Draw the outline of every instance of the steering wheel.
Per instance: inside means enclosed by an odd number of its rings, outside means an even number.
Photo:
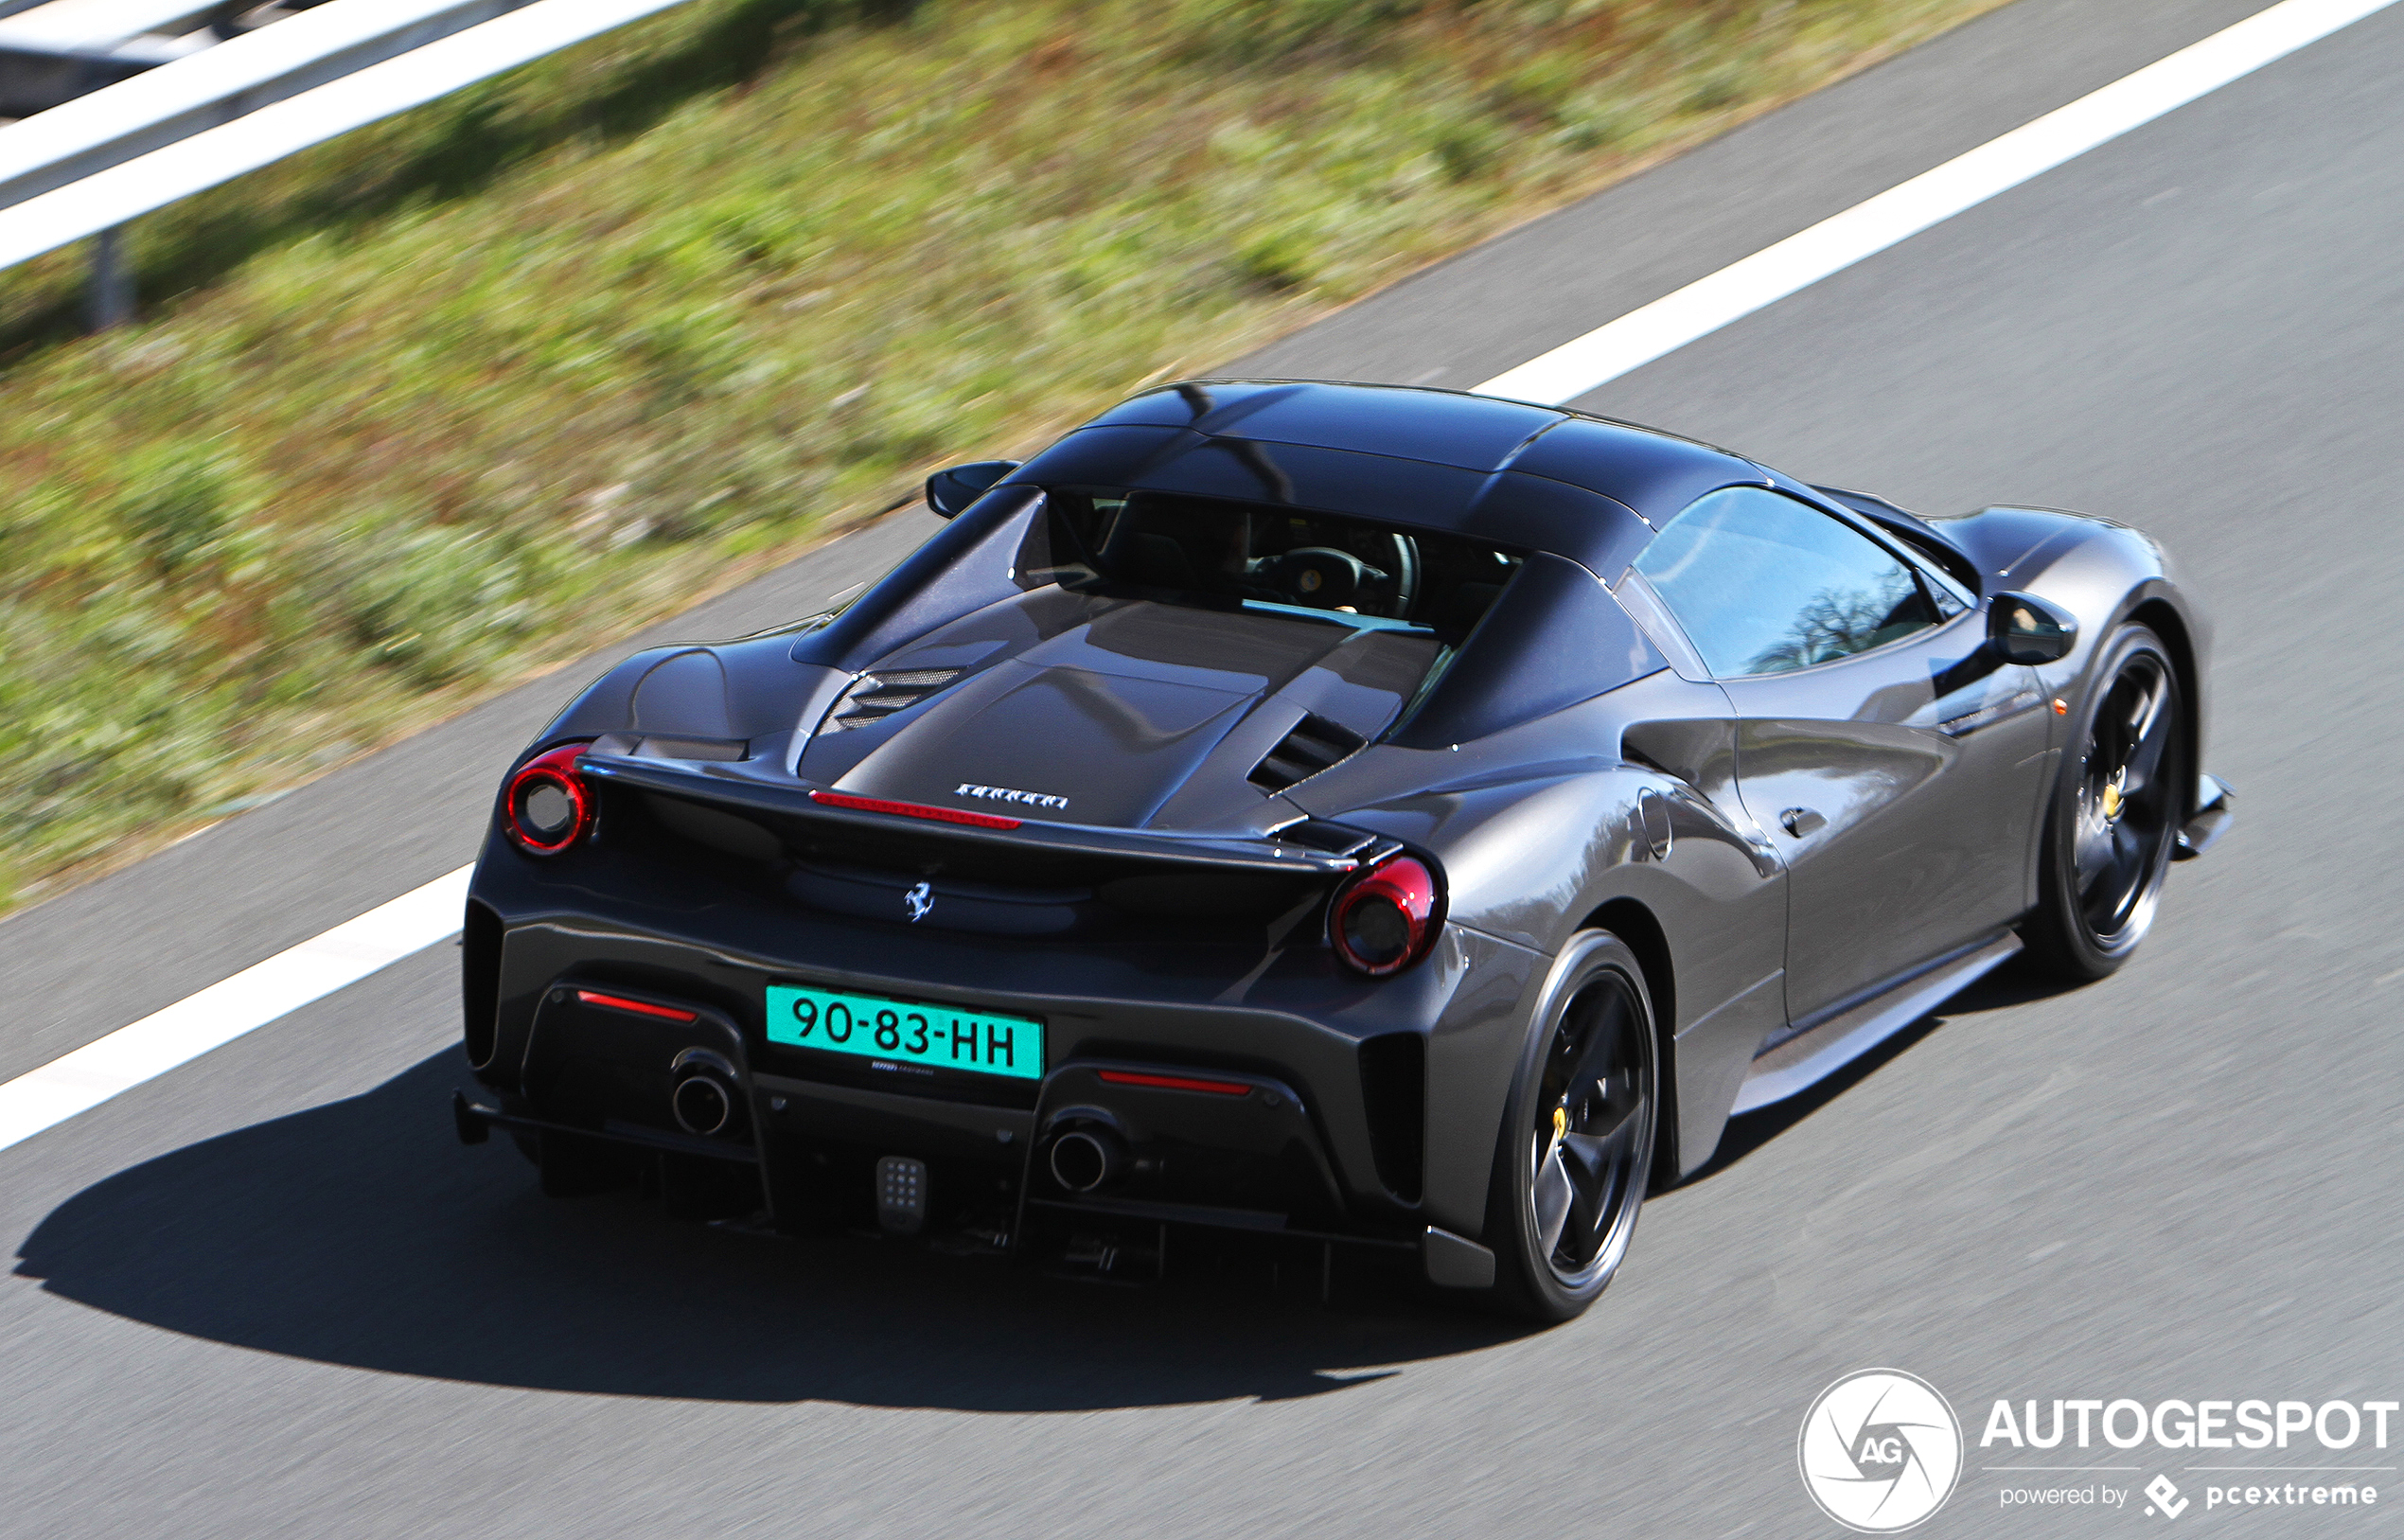
[[[1414,540],[1400,532],[1391,532],[1386,538],[1393,554],[1390,562],[1393,575],[1393,597],[1395,614],[1406,616],[1412,613],[1417,602],[1419,586],[1419,573]]]
[[[1373,570],[1350,553],[1327,547],[1303,547],[1289,551],[1276,559],[1273,572],[1268,575],[1275,586],[1302,605],[1331,609],[1349,603]]]

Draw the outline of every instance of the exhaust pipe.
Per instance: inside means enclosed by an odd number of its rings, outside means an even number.
[[[1105,1128],[1077,1127],[1056,1137],[1050,1150],[1049,1162],[1052,1175],[1061,1187],[1074,1193],[1092,1193],[1114,1181],[1126,1168],[1126,1151],[1122,1140]]]
[[[676,1086],[671,1096],[672,1112],[681,1127],[695,1135],[713,1136],[724,1132],[734,1120],[734,1100],[729,1089],[708,1073],[690,1075]]]
[[[669,1093],[670,1109],[677,1124],[688,1133],[705,1137],[739,1133],[745,1103],[732,1068],[720,1055],[704,1050],[687,1050],[678,1055],[670,1070],[676,1077]]]

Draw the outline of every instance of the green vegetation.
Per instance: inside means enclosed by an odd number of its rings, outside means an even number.
[[[696,0],[688,7],[337,142],[149,219],[135,229],[146,320],[100,339],[73,335],[80,252],[0,275],[0,908],[123,859],[791,554],[835,523],[894,503],[932,461],[1006,451],[1153,379],[1199,371],[1480,237],[1998,3],[1994,0]]]

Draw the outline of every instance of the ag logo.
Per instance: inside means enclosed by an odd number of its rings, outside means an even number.
[[[1962,1467],[1963,1443],[1958,1424],[1944,1398],[1925,1381],[1900,1371],[1875,1369],[1852,1373],[1826,1389],[1808,1410],[1798,1441],[1798,1462],[1806,1489],[1828,1516],[1859,1532],[1886,1533],[1912,1528],[1937,1511],[1953,1491]]]

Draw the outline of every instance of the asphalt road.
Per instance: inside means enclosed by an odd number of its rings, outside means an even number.
[[[1974,1440],[1959,1491],[1925,1534],[2070,1535],[2155,1522],[2135,1511],[2005,1509],[1975,1436],[1994,1397],[2404,1399],[2404,1309],[2398,1302],[2397,833],[2378,810],[2399,756],[2403,530],[2388,462],[2404,364],[2404,7],[2374,17],[1613,384],[1581,404],[1672,428],[1933,512],[2024,500],[2110,512],[2163,536],[2220,618],[2208,766],[2239,788],[2239,828],[2205,861],[2181,867],[2146,951],[2105,984],[2044,995],[2006,974],[1803,1103],[1741,1120],[1710,1173],[1650,1205],[1621,1280],[1583,1320],[1543,1334],[1397,1304],[1321,1310],[1237,1279],[1140,1292],[1069,1285],[861,1242],[784,1243],[679,1226],[627,1199],[546,1203],[505,1143],[458,1148],[441,1107],[456,1066],[454,954],[438,947],[0,1155],[0,1225],[19,1258],[0,1285],[0,1535],[840,1535],[1832,1534],[1795,1478],[1795,1429],[1822,1385],[1871,1364],[1910,1369],[1948,1394]],[[1262,370],[1469,384],[2239,18],[2254,0],[2021,0],[2017,6],[1386,293],[1246,363]],[[500,765],[576,681],[541,682],[0,927],[0,1078],[16,1074],[463,861]],[[720,634],[792,615],[889,562],[930,525],[915,513],[888,522],[686,617],[675,634]],[[2394,1531],[2404,1481],[2389,1503],[2347,1513],[2188,1513],[2183,1521],[2313,1536]],[[2194,1453],[2099,1451],[2137,1470],[2071,1481],[2202,1483]],[[2360,1448],[2290,1459],[2404,1466],[2404,1454]]]

